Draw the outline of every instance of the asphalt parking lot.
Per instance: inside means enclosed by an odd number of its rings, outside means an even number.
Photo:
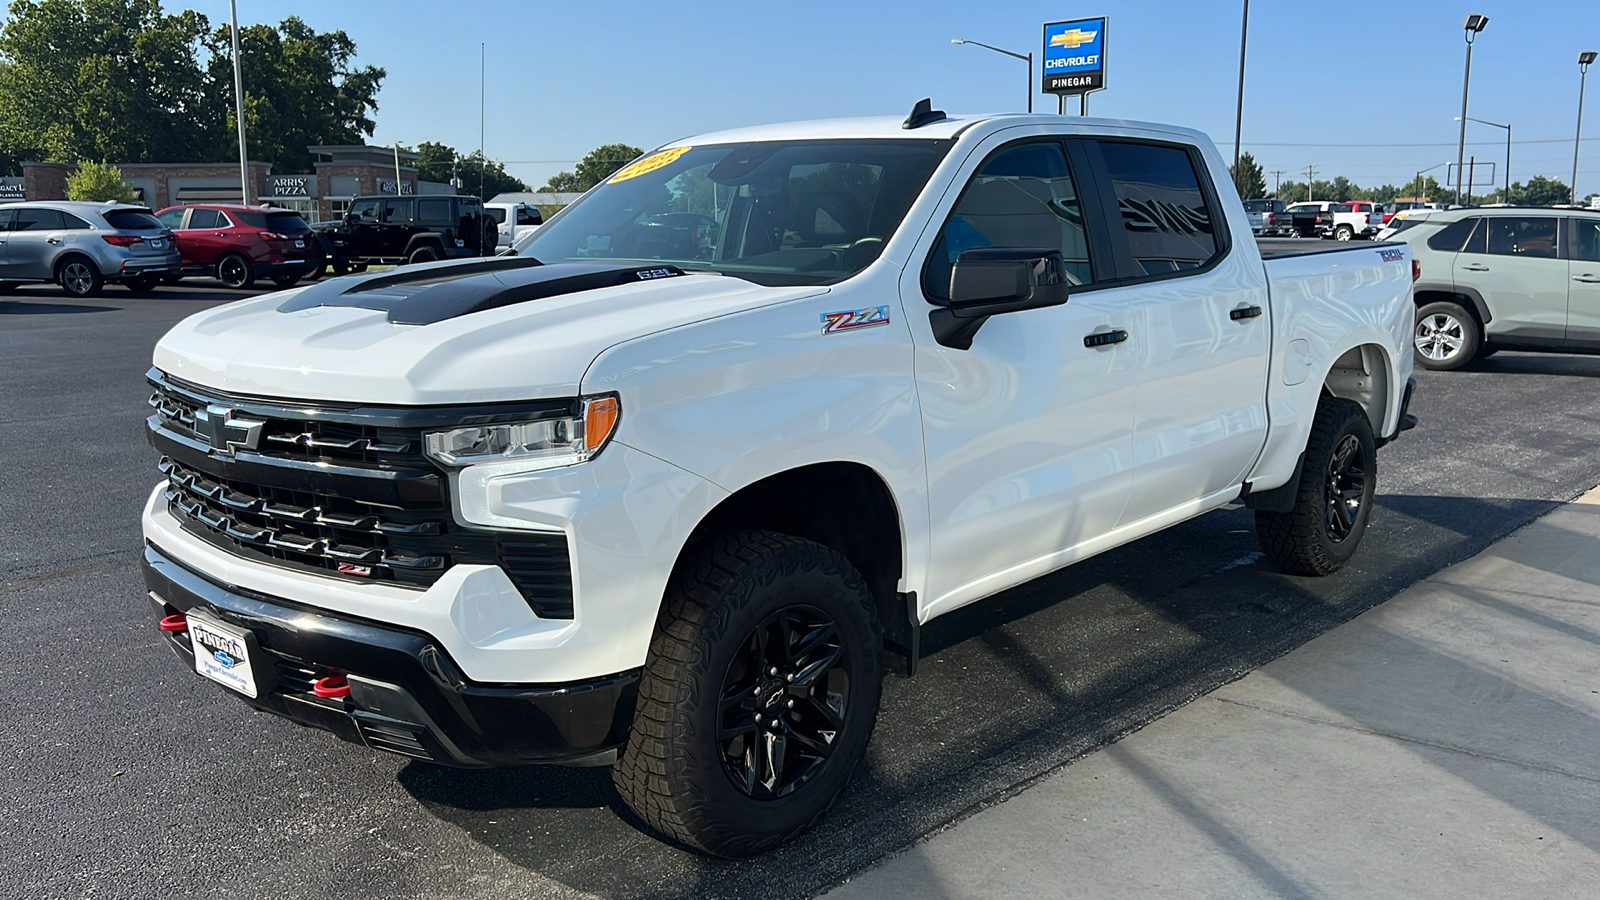
[[[138,897],[225,893],[236,897],[805,897],[937,828],[1294,648],[1600,482],[1600,357],[1503,353],[1458,373],[1421,373],[1414,408],[1422,425],[1380,453],[1379,508],[1353,565],[1327,580],[1283,576],[1261,560],[1248,510],[1217,511],[938,620],[925,630],[923,668],[915,679],[889,678],[867,765],[820,828],[771,854],[746,862],[708,861],[645,834],[617,800],[605,769],[451,770],[377,754],[248,709],[184,669],[159,639],[136,570],[139,510],[157,476],[143,430],[150,347],[165,329],[188,313],[246,294],[186,286],[139,298],[113,286],[91,301],[70,301],[53,289],[27,288],[0,301],[0,548],[6,627],[0,629],[0,819],[0,895]]]

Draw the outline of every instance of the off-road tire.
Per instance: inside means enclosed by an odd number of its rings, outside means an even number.
[[[1477,321],[1465,307],[1449,301],[1435,301],[1424,305],[1416,310],[1413,332],[1413,349],[1416,363],[1427,369],[1438,371],[1457,370],[1478,358],[1482,342],[1482,333]]]
[[[864,579],[843,556],[821,545],[787,535],[750,531],[719,537],[681,567],[668,589],[644,669],[629,740],[613,770],[613,781],[623,800],[642,820],[673,841],[716,856],[737,857],[762,852],[802,833],[821,819],[848,781],[871,736],[882,688],[881,633],[873,599]],[[759,626],[787,610],[818,610],[833,622],[849,673],[840,726],[824,761],[788,795],[757,799],[733,781],[717,732],[726,715],[723,697],[738,662],[746,659]]]
[[[1290,512],[1255,511],[1257,537],[1268,558],[1286,573],[1298,575],[1329,575],[1343,567],[1353,556],[1366,529],[1372,508],[1377,476],[1375,445],[1369,419],[1359,404],[1345,399],[1323,397],[1319,404],[1307,445],[1294,506]],[[1354,438],[1363,475],[1358,502],[1346,535],[1339,538],[1333,503],[1328,499],[1336,489],[1330,470],[1347,438]],[[1339,482],[1347,493],[1353,490],[1347,480]]]
[[[229,253],[221,258],[216,265],[215,275],[226,287],[237,290],[248,289],[253,286],[256,276],[250,260],[241,254]]]
[[[411,252],[407,258],[407,264],[417,264],[438,261],[442,256],[436,248],[429,246],[422,246],[415,249]]]
[[[61,260],[56,267],[56,281],[65,293],[72,297],[82,299],[98,295],[104,283],[96,264],[86,257],[74,255]]]

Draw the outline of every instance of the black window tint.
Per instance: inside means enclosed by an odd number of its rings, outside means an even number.
[[[503,224],[506,220],[507,215],[505,210],[498,208],[489,208],[484,211],[490,218],[498,224]]]
[[[1480,217],[1469,217],[1450,224],[1428,239],[1427,244],[1433,250],[1445,252],[1462,252]]]
[[[537,225],[542,224],[542,217],[538,210],[534,209],[524,209],[518,208],[516,215],[516,225]]]
[[[386,199],[383,203],[382,221],[388,223],[409,223],[412,219],[413,203],[409,200],[403,199]]]
[[[63,228],[63,222],[59,211],[52,209],[24,208],[18,210],[12,227],[13,231],[59,230]]]
[[[375,221],[378,217],[381,207],[381,200],[362,200],[352,204],[347,212],[351,217],[371,219]]]
[[[165,227],[153,214],[143,211],[122,209],[105,212],[104,217],[112,228],[119,230],[161,230]]]
[[[14,216],[14,209],[0,207],[0,231],[9,230],[11,226]]]
[[[1579,218],[1572,221],[1575,240],[1571,255],[1573,259],[1584,261],[1600,261],[1600,220],[1585,218]]]
[[[218,212],[210,209],[192,209],[190,214],[186,230],[211,229],[220,227],[221,218]]]
[[[1155,275],[1196,268],[1209,262],[1218,252],[1213,223],[1198,176],[1188,151],[1183,148],[1104,141],[1099,143],[1122,214],[1125,238],[1134,259],[1146,274]]]
[[[88,222],[72,214],[63,212],[62,216],[64,227],[70,230],[90,230],[91,226]]]
[[[1557,228],[1559,220],[1555,217],[1493,217],[1488,219],[1488,253],[1495,255],[1508,255],[1533,258],[1557,258]]]
[[[418,212],[418,223],[429,227],[447,227],[455,223],[451,208],[451,201],[447,199],[424,199],[417,202]]]
[[[923,272],[924,289],[930,297],[948,299],[951,266],[964,250],[985,247],[1040,248],[1060,251],[1070,280],[1081,285],[1093,280],[1079,199],[1061,145],[1055,142],[1021,145],[1003,149],[984,162],[967,186],[945,224]]]

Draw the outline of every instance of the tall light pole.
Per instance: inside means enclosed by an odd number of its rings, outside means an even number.
[[[1485,28],[1489,20],[1487,16],[1474,13],[1467,16],[1463,25],[1467,47],[1462,100],[1460,135],[1458,146],[1456,204],[1461,205],[1462,189],[1461,181],[1463,172],[1465,136],[1468,105],[1468,90],[1470,82],[1470,68],[1473,43],[1477,34]]]
[[[1509,171],[1512,141],[1511,140],[1512,128],[1511,124],[1501,124],[1470,117],[1466,120],[1477,123],[1505,129],[1507,133],[1507,145],[1506,150],[1504,188],[1502,202],[1508,204],[1510,203],[1509,187],[1510,183]]]
[[[1426,202],[1422,200],[1422,175],[1432,171],[1441,167],[1446,167],[1451,164],[1447,161],[1429,167],[1416,172],[1416,187],[1415,200],[1419,202]]]
[[[971,44],[1021,60],[1025,61],[1028,67],[1027,98],[1027,112],[1032,113],[1032,101],[1034,90],[1032,62],[1032,56],[1031,52],[1025,55],[1006,50],[976,41],[964,39],[952,39],[952,44]]]
[[[1233,169],[1235,185],[1237,191],[1240,181],[1239,166],[1242,129],[1242,105],[1244,93],[1244,86],[1249,0],[1244,0],[1241,32],[1238,89],[1236,105],[1236,121]]]
[[[1571,203],[1576,206],[1578,197],[1576,181],[1577,177],[1579,152],[1579,145],[1581,141],[1581,124],[1584,88],[1586,80],[1586,73],[1588,66],[1596,60],[1598,54],[1594,51],[1581,51],[1578,60],[1580,68],[1580,91],[1578,103],[1577,125],[1575,139],[1573,172],[1571,190]]]
[[[250,197],[242,88],[239,33],[237,21],[236,0],[230,0],[230,19],[235,90],[237,128],[238,132],[241,185],[241,202],[245,205],[249,205]]]

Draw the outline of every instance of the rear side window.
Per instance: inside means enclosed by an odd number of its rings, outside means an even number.
[[[181,209],[171,209],[163,212],[157,215],[158,220],[162,222],[169,229],[179,229],[182,224],[185,210]]]
[[[155,216],[148,212],[142,211],[121,209],[104,212],[104,218],[113,229],[120,230],[161,230],[165,227]]]
[[[64,227],[60,212],[53,209],[24,208],[16,211],[16,217],[12,226],[12,231],[27,231],[60,230]]]
[[[86,221],[70,213],[62,212],[63,226],[69,230],[91,230],[92,226]]]
[[[923,270],[924,292],[931,298],[948,299],[952,265],[964,250],[989,247],[1032,248],[1060,251],[1071,283],[1084,284],[1093,281],[1080,201],[1061,145],[1053,141],[1004,147],[984,162],[969,182],[948,218]]]
[[[1583,261],[1600,261],[1600,220],[1579,218],[1572,220],[1574,243],[1570,254],[1571,258]]]
[[[0,231],[10,230],[14,215],[14,209],[0,207]]]
[[[1468,217],[1448,225],[1427,240],[1430,249],[1443,252],[1459,252],[1463,250],[1481,217]]]
[[[216,210],[208,209],[193,209],[190,214],[186,230],[209,229],[222,227],[222,220],[220,215]]]
[[[1494,255],[1506,255],[1533,258],[1548,258],[1553,259],[1557,257],[1557,236],[1559,219],[1555,217],[1495,217],[1486,219],[1488,226],[1488,253]]]
[[[1137,265],[1148,275],[1159,275],[1199,268],[1211,261],[1219,252],[1211,213],[1190,153],[1184,148],[1146,144],[1100,141],[1100,147],[1122,215],[1124,230],[1120,239],[1125,239]]]
[[[283,233],[302,233],[310,230],[309,226],[298,213],[283,211],[274,212],[256,211],[237,211],[232,214],[242,222],[254,228]]]
[[[452,204],[449,199],[425,199],[417,201],[419,224],[431,227],[448,227],[455,224],[451,208]]]
[[[412,219],[413,202],[409,200],[401,199],[389,199],[384,201],[382,221],[388,223],[409,223]]]

